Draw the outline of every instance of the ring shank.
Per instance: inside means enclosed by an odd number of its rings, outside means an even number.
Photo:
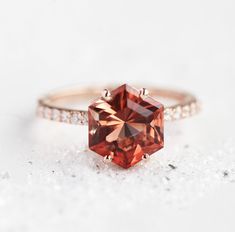
[[[71,106],[74,103],[80,103],[85,100],[89,100],[94,99],[100,96],[100,90],[93,88],[73,88],[69,89],[56,91],[39,99],[37,112],[38,116],[48,119],[56,121],[74,124],[87,125],[88,119],[87,110],[78,109]],[[149,92],[152,97],[168,99],[175,102],[169,106],[165,106],[164,113],[164,117],[166,121],[171,121],[180,119],[192,116],[199,111],[199,105],[197,99],[191,94],[184,92],[173,90],[168,89],[148,88]],[[112,87],[107,89],[113,89]]]

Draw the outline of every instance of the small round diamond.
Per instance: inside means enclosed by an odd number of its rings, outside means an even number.
[[[78,113],[72,113],[71,119],[71,123],[74,124],[79,124],[81,121],[80,116],[82,116]]]
[[[70,118],[71,116],[70,112],[66,111],[62,111],[61,116],[61,120],[62,122],[69,123],[70,122]]]
[[[52,120],[59,121],[60,121],[60,111],[56,109],[53,109],[52,112]]]
[[[191,115],[194,115],[197,111],[197,105],[194,101],[193,104],[192,102],[190,106],[191,110]]]
[[[190,114],[190,106],[189,105],[185,105],[182,110],[182,117],[184,117],[184,118],[189,116]]]
[[[173,118],[176,120],[181,118],[181,115],[182,111],[180,106],[177,106],[173,111]]]
[[[84,112],[83,115],[83,122],[86,123],[88,122],[88,116],[87,112]]]
[[[168,121],[172,120],[172,113],[173,115],[172,109],[168,108],[167,107],[164,111],[164,119]]]

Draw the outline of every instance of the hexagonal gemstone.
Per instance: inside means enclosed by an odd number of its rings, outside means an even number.
[[[143,156],[146,154],[150,155],[162,148],[164,144],[164,135],[163,131],[164,125],[164,106],[149,96],[141,97],[138,90],[125,84],[119,87],[111,92],[111,100],[107,101],[102,98],[96,100],[89,106],[88,113],[89,137],[89,148],[93,151],[104,157],[107,156],[111,156],[114,163],[124,168],[128,168],[141,161]]]

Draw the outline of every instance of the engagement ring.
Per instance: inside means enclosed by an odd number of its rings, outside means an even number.
[[[105,88],[99,97],[101,91],[93,88],[87,89],[74,89],[60,90],[47,95],[39,100],[37,113],[41,117],[55,121],[79,125],[88,125],[88,137],[89,149],[104,157],[105,161],[114,163],[124,168],[129,168],[144,159],[148,159],[152,154],[163,148],[164,144],[164,121],[171,121],[186,118],[195,114],[199,111],[199,105],[197,99],[191,94],[174,90],[151,88],[147,90],[146,88],[137,89],[126,84],[116,88]],[[94,99],[86,110],[81,109],[74,107],[75,103],[81,102],[85,99]],[[165,106],[156,99],[161,99],[165,98],[175,103]]]

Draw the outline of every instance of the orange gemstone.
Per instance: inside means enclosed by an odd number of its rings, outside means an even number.
[[[128,168],[134,165],[143,159],[141,158],[146,154],[150,155],[162,148],[164,144],[164,140],[163,125],[164,109],[163,105],[152,98],[148,96],[142,98],[140,95],[138,90],[127,85],[122,85],[111,92],[111,100],[107,101],[102,98],[98,99],[89,106],[88,113],[89,137],[89,148],[100,155],[105,157],[110,155],[112,157],[112,161],[123,168]]]

